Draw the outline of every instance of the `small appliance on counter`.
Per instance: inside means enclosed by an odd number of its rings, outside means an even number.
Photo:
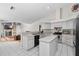
[[[61,43],[62,43],[62,27],[54,27],[54,31],[55,30],[53,34],[56,35],[58,35],[58,42]]]

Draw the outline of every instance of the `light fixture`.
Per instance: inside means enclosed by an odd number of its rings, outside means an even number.
[[[12,6],[11,5],[10,10],[12,10],[16,7]]]
[[[79,4],[76,4],[72,6],[72,11],[75,12],[79,11]]]

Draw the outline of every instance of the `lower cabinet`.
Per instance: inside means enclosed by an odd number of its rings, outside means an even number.
[[[56,53],[58,49],[58,42],[57,44],[58,40],[57,38],[55,39],[51,42],[47,43],[49,42],[46,42],[40,41],[39,48],[39,56],[54,56]]]
[[[24,35],[23,38],[22,43],[22,47],[27,50],[28,50],[34,47],[34,36],[33,35],[27,36],[29,35]]]

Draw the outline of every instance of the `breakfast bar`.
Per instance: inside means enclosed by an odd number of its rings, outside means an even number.
[[[57,44],[58,40],[58,39],[57,35],[52,35],[54,34],[50,35],[46,37],[40,39],[39,42],[40,40],[39,45],[39,55],[42,56],[54,56],[55,55],[58,48],[58,42]]]

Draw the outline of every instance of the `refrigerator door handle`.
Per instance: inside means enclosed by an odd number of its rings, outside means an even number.
[[[76,44],[73,40],[73,44],[75,48],[76,46]]]

